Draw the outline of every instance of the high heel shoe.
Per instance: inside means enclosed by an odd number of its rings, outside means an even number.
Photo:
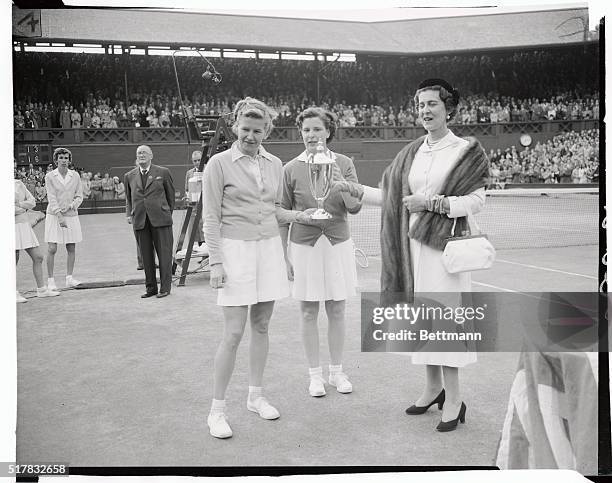
[[[419,415],[424,413],[433,405],[437,403],[438,405],[438,409],[442,409],[445,399],[445,390],[443,389],[438,395],[432,402],[425,406],[419,406],[413,405],[405,410],[406,414],[411,415]]]
[[[466,404],[462,402],[457,418],[453,420],[445,422],[441,421],[436,428],[439,432],[446,432],[455,430],[458,424],[458,422],[465,423]]]

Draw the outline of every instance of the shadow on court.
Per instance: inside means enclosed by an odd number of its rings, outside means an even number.
[[[345,369],[354,385],[354,393],[343,396],[327,385],[328,396],[316,399],[309,396],[307,370],[301,342],[298,303],[289,298],[277,302],[270,328],[270,350],[264,385],[268,398],[282,412],[279,421],[266,421],[246,410],[249,329],[245,334],[227,395],[228,415],[235,437],[221,441],[209,436],[206,420],[212,394],[212,370],[214,354],[224,326],[214,291],[208,286],[208,275],[201,273],[188,277],[186,287],[173,287],[172,296],[162,299],[140,299],[144,285],[65,291],[57,298],[33,300],[17,306],[18,380],[17,458],[21,461],[62,461],[74,466],[121,466],[400,465],[493,465],[518,353],[479,354],[479,362],[461,370],[461,384],[467,408],[466,423],[450,434],[433,431],[442,413],[432,409],[422,416],[405,416],[404,411],[419,394],[424,382],[424,368],[412,365],[404,354],[360,353],[360,297],[348,301]],[[548,249],[535,253],[512,250],[498,252],[499,261],[491,271],[474,274],[475,290],[522,289],[531,282],[543,290],[596,290],[597,246],[568,249]],[[105,281],[144,277],[136,270],[135,239],[122,214],[81,216],[84,240],[78,247],[75,277],[84,282]],[[369,268],[358,268],[361,290],[378,290],[380,261],[371,256]],[[18,288],[24,292],[34,288],[30,259],[23,253],[17,275]],[[322,365],[327,373],[326,320],[320,315]],[[58,286],[64,286],[65,251],[60,247],[56,260]],[[175,233],[179,228],[184,212],[175,212]],[[42,223],[34,230],[43,241]],[[547,267],[567,273],[545,271]]]

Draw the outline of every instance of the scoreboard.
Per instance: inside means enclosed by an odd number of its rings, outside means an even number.
[[[15,142],[15,151],[14,155],[18,166],[31,164],[35,165],[47,165],[52,163],[52,145],[48,143],[30,142]]]

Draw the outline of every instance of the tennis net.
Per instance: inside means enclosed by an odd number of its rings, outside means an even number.
[[[484,209],[475,215],[482,232],[488,235],[489,239],[497,249],[539,248],[594,245],[598,245],[599,195],[599,188],[575,188],[537,189],[521,188],[502,190],[488,190]],[[358,215],[349,216],[352,236],[356,247],[362,250],[366,255],[375,256],[380,254],[380,223],[381,209],[377,207],[364,206]]]

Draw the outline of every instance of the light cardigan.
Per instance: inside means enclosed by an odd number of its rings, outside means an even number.
[[[279,236],[278,222],[295,222],[298,212],[281,208],[283,170],[280,159],[269,153],[261,145],[256,156],[252,157],[243,154],[234,142],[231,148],[211,157],[204,170],[202,187],[204,234],[209,251],[210,265],[223,263],[223,256],[221,248],[221,238],[239,240],[259,240]]]
[[[26,187],[23,182],[19,180],[15,180],[15,224],[22,223],[30,223],[27,211],[32,209],[37,205],[34,197]]]
[[[47,191],[48,204],[46,212],[49,214],[57,215],[61,212],[65,216],[78,216],[78,208],[81,204],[83,200],[83,196],[81,179],[77,172],[69,169],[63,182],[62,177],[57,168],[45,175],[45,184]]]

